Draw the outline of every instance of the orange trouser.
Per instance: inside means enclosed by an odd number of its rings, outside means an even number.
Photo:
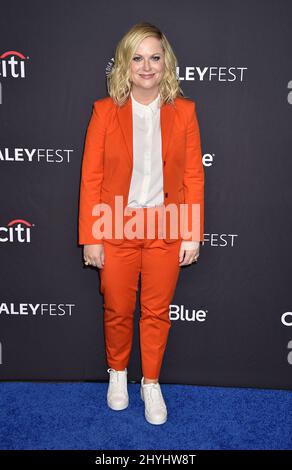
[[[158,379],[171,323],[169,316],[169,306],[173,297],[180,270],[179,261],[179,252],[181,239],[169,244],[157,237],[153,239],[141,238],[123,240],[119,246],[104,240],[104,251],[105,259],[104,266],[100,271],[101,289],[104,299],[104,328],[107,360],[108,366],[118,370],[123,370],[128,364],[132,347],[133,333],[133,324],[138,286],[139,276],[141,272],[141,293],[140,297],[141,313],[139,322],[140,344],[143,376],[150,379]]]

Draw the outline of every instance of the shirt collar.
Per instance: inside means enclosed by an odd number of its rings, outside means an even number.
[[[158,95],[153,101],[146,105],[142,104],[135,100],[131,90],[130,94],[131,92],[132,103],[134,107],[136,112],[141,116],[144,116],[146,108],[147,109],[151,109],[152,113],[155,114],[159,109],[159,102],[160,96],[159,92]]]

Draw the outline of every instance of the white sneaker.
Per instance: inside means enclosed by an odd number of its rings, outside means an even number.
[[[164,424],[167,419],[167,409],[161,390],[159,383],[154,383],[144,384],[144,377],[142,377],[141,382],[140,392],[141,398],[145,404],[145,417],[148,422],[155,425]]]
[[[129,400],[127,386],[127,368],[124,369],[124,371],[117,371],[112,368],[107,369],[107,371],[110,375],[109,384],[107,394],[107,403],[110,408],[114,410],[122,410],[128,407]]]

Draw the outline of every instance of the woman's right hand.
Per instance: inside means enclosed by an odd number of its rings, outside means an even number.
[[[104,264],[104,247],[103,243],[99,243],[101,244],[90,244],[84,245],[84,262],[88,262],[89,265],[94,266],[99,268],[103,268]]]

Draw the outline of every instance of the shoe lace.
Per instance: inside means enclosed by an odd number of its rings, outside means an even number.
[[[112,368],[108,368],[107,371],[109,374],[110,372],[110,381],[111,383],[115,383],[119,385],[122,385],[123,383],[124,382],[119,380],[121,377],[119,373],[121,371],[116,371],[116,370]]]
[[[144,389],[147,390],[149,398],[150,398],[149,403],[151,407],[154,405],[157,407],[158,406],[162,408],[166,407],[165,406],[164,400],[161,392],[160,387],[158,383],[154,383],[150,384],[146,384],[149,385]],[[159,401],[156,400],[159,399]]]

